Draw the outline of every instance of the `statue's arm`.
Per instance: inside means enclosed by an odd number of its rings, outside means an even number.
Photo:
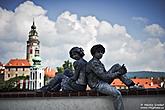
[[[119,72],[111,73],[111,71],[107,71],[109,72],[105,71],[105,70],[104,66],[102,66],[96,62],[93,62],[91,65],[91,69],[97,76],[103,80],[107,81],[118,76]]]
[[[79,64],[75,64],[74,67],[74,71],[75,69],[74,74],[71,78],[73,80],[77,80],[81,69],[81,65]]]

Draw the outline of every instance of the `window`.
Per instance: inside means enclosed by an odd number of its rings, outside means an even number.
[[[34,89],[34,81],[33,84],[32,89]]]
[[[36,80],[37,78],[37,73],[36,71],[35,78]]]
[[[39,87],[41,87],[41,83],[40,81]]]
[[[10,76],[10,74],[8,74],[8,79]]]
[[[34,53],[33,52],[32,48],[31,50],[30,48],[30,54]]]
[[[16,71],[18,71],[18,68],[16,68]]]
[[[35,89],[37,89],[37,81],[35,81]]]
[[[35,54],[38,55],[39,55],[39,50],[35,50]]]
[[[33,80],[34,78],[34,72],[33,74]]]
[[[17,74],[14,76],[17,77],[19,75]]]
[[[25,71],[25,68],[23,68],[23,71]]]
[[[32,79],[32,72],[30,72],[30,79]]]
[[[41,78],[41,72],[40,74],[40,80]]]

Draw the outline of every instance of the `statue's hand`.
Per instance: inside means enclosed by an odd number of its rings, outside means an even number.
[[[75,77],[71,77],[70,80],[72,81],[76,81]]]
[[[69,84],[73,83],[74,81],[71,77],[68,82],[69,82]]]
[[[119,70],[117,71],[120,72],[120,75],[123,75],[127,73],[127,70],[124,64],[123,64]]]

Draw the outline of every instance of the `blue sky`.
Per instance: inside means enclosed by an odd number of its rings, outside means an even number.
[[[0,6],[1,8],[0,13],[1,25],[0,38],[1,41],[0,48],[5,46],[5,50],[3,47],[2,49],[0,61],[5,63],[12,57],[19,57],[25,55],[20,53],[24,53],[26,46],[25,46],[19,50],[12,50],[14,55],[8,55],[11,51],[10,47],[6,43],[7,41],[12,43],[15,38],[15,44],[20,45],[25,45],[27,39],[27,35],[31,25],[32,20],[33,16],[35,19],[41,42],[42,51],[42,55],[45,63],[45,65],[56,66],[64,60],[68,58],[63,52],[59,58],[59,55],[55,53],[51,55],[47,55],[44,49],[49,50],[54,50],[63,49],[67,51],[66,47],[70,47],[78,44],[86,49],[87,53],[86,58],[88,61],[91,57],[88,51],[89,51],[90,47],[88,47],[82,43],[78,43],[71,41],[69,37],[75,37],[79,38],[84,42],[93,39],[92,43],[86,43],[91,46],[91,45],[97,43],[103,43],[107,47],[107,51],[111,51],[111,53],[106,54],[103,61],[108,67],[114,63],[118,62],[125,63],[129,66],[130,70],[156,70],[165,71],[165,62],[163,61],[165,57],[165,1],[163,0],[33,0],[29,1],[23,0],[0,0]],[[57,44],[60,44],[56,41],[59,41],[66,44],[62,46]],[[106,60],[109,55],[113,57],[112,59]],[[12,33],[7,33],[7,27]],[[58,63],[54,63],[55,59]],[[14,29],[16,25],[18,27]],[[26,36],[23,39],[22,36]],[[46,40],[45,36],[48,36]],[[158,58],[154,56],[160,56]],[[13,35],[13,38],[10,36]],[[129,57],[132,56],[132,59]],[[112,43],[117,42],[114,44]]]

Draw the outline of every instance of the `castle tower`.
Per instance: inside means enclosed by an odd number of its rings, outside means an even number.
[[[35,55],[39,56],[40,54],[40,42],[38,38],[38,34],[36,30],[36,27],[33,19],[33,26],[32,24],[31,29],[29,33],[29,38],[27,42],[27,47],[26,58],[31,65],[33,65],[33,60],[32,60],[35,56]]]

